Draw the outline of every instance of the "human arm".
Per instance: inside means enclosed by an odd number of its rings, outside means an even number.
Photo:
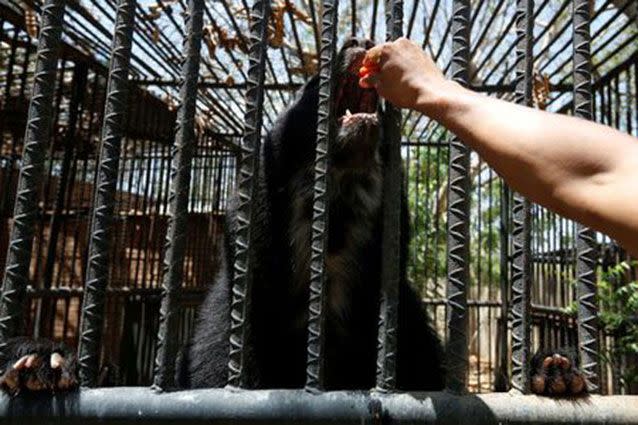
[[[535,202],[614,238],[632,254],[638,257],[638,141],[631,136],[605,126],[577,118],[540,111],[478,94],[446,79],[430,58],[415,44],[404,38],[395,42],[377,46],[368,53],[366,61],[373,71],[371,75],[362,79],[362,86],[375,86],[380,95],[399,107],[414,109],[431,117],[449,129],[474,150],[498,172],[512,188]]]

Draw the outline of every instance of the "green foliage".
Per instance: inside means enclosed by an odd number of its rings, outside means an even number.
[[[423,146],[404,147],[407,169],[407,178],[408,202],[411,220],[411,240],[408,265],[408,277],[426,295],[440,297],[445,284],[447,269],[447,201],[449,150],[446,146]],[[474,158],[472,164],[472,180],[470,221],[470,283],[474,284],[480,280],[484,285],[498,285],[500,269],[500,224],[501,184],[500,179]],[[431,141],[447,141],[448,132],[443,129],[431,137]]]
[[[422,289],[425,289],[426,279],[441,278],[445,276],[446,264],[446,217],[437,208],[438,197],[441,186],[447,182],[447,172],[448,154],[447,149],[416,147],[412,153],[408,168],[408,202],[411,219],[411,229],[412,235],[409,253],[408,270],[408,275],[414,283]],[[416,156],[416,149],[420,150]]]
[[[600,309],[599,318],[607,334],[615,337],[614,342],[602,355],[604,361],[608,363],[613,367],[623,363],[623,359],[630,358],[638,358],[638,281],[627,281],[626,277],[631,268],[636,266],[638,262],[631,263],[624,261],[605,272],[601,273],[598,293]],[[638,383],[638,365],[634,362],[627,362],[626,367],[622,371],[621,382],[625,387]]]

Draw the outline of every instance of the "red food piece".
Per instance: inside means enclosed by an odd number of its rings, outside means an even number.
[[[359,70],[359,76],[360,78],[364,78],[379,71],[379,68],[376,66],[362,66]]]

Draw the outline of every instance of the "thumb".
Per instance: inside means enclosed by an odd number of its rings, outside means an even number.
[[[383,45],[377,45],[368,50],[365,55],[362,63],[364,67],[373,68],[378,68],[381,66],[381,62],[383,49]]]

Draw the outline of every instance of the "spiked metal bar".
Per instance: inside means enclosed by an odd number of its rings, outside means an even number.
[[[383,248],[381,282],[381,299],[378,338],[377,369],[376,386],[379,391],[391,391],[396,388],[397,339],[398,325],[398,293],[401,276],[401,252],[400,245],[402,189],[401,164],[401,111],[386,101],[383,125],[383,143],[387,149],[386,162],[384,166],[383,197],[383,220],[382,243]],[[394,40],[402,36],[403,14],[403,0],[385,0],[386,24],[386,40]]]
[[[519,194],[514,192],[513,196],[512,225],[512,299],[511,303],[512,311],[512,388],[524,394],[529,392],[529,374],[530,332],[531,328],[530,315],[531,257],[531,218],[529,201]],[[533,0],[517,0],[516,17],[516,102],[530,107],[532,99],[532,77],[533,55],[532,51],[533,25],[533,14],[534,4]]]
[[[50,229],[50,237],[47,248],[46,263],[44,267],[44,288],[51,288],[52,279],[56,256],[57,243],[61,224],[61,212],[64,206],[66,191],[69,180],[69,170],[74,152],[77,138],[77,126],[79,117],[82,113],[82,105],[87,89],[87,76],[88,70],[87,66],[78,64],[74,69],[72,82],[73,90],[69,106],[70,113],[68,127],[64,139],[64,154],[61,167],[60,180],[55,197],[54,211],[49,223]]]
[[[467,326],[468,322],[467,309],[467,289],[469,274],[469,223],[470,191],[469,171],[470,161],[470,150],[455,135],[450,142],[449,184],[448,195],[448,230],[447,247],[448,251],[447,314],[447,322],[448,340],[446,349],[447,353],[447,366],[446,387],[453,392],[465,392],[468,366]],[[470,4],[470,0],[454,0],[452,18],[452,64],[451,71],[453,80],[463,85],[467,85],[468,80]]]
[[[177,331],[179,308],[179,289],[182,283],[185,252],[186,248],[188,209],[192,158],[195,147],[195,118],[197,95],[197,85],[200,63],[200,55],[203,25],[203,16],[204,0],[189,0],[188,5],[188,12],[185,18],[184,55],[182,65],[182,82],[180,90],[180,105],[177,113],[175,142],[173,146],[171,168],[168,229],[166,235],[162,289],[163,294],[160,310],[154,383],[155,388],[165,389],[174,386],[175,362],[177,351]]]
[[[121,141],[124,136],[124,121],[128,107],[128,80],[134,18],[135,0],[120,0],[118,10],[113,40],[103,126],[102,130],[101,147],[96,189],[94,197],[91,233],[85,289],[82,312],[79,358],[81,385],[91,387],[96,386],[99,363],[99,350],[104,322],[104,309],[105,295],[109,274],[109,249],[111,233],[111,226],[114,209],[116,184],[117,183]]]
[[[308,391],[316,392],[323,389],[324,347],[324,316],[325,284],[326,280],[325,259],[327,251],[328,228],[329,188],[328,170],[330,141],[335,137],[333,98],[334,92],[333,75],[336,53],[336,33],[338,21],[338,0],[323,0],[322,4],[323,8],[321,41],[319,94],[316,153],[314,168],[314,187],[310,279],[306,387]]]
[[[37,200],[43,171],[46,151],[51,135],[55,81],[65,5],[65,0],[47,0],[41,9],[41,26],[38,45],[33,87],[29,108],[22,155],[22,162],[17,187],[17,194],[14,209],[14,218],[6,260],[6,265],[2,288],[2,297],[0,305],[0,359],[5,358],[6,341],[21,331],[24,295],[29,282],[31,254],[34,232],[34,227],[38,212]]]
[[[588,390],[593,393],[599,392],[598,369],[598,307],[596,297],[596,277],[597,257],[595,232],[582,225],[578,225],[577,232],[577,269],[578,323],[579,349],[582,370],[588,382]],[[592,120],[592,94],[591,71],[590,38],[590,2],[586,0],[574,0],[573,19],[573,50],[574,108],[574,115],[588,120]]]
[[[267,26],[270,9],[270,0],[256,0],[251,8],[249,55],[246,96],[245,130],[241,143],[241,153],[239,162],[237,195],[239,204],[236,218],[237,224],[235,244],[235,255],[233,271],[233,283],[231,309],[229,373],[228,386],[241,387],[245,386],[244,351],[245,340],[250,331],[248,317],[250,305],[252,278],[252,271],[250,255],[251,223],[254,206],[253,195],[259,164],[259,150],[261,139],[263,108],[265,63],[267,54]]]

